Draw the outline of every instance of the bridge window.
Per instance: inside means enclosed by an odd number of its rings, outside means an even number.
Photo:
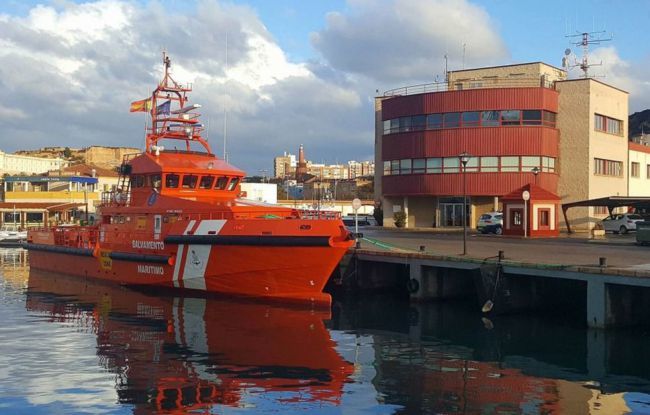
[[[134,175],[136,176],[132,176],[131,181],[132,187],[137,188],[139,188],[144,187],[145,183],[145,177],[142,175]]]
[[[167,174],[166,177],[165,183],[165,187],[170,188],[178,188],[179,184],[179,175],[175,174]]]
[[[150,178],[151,187],[152,187],[155,189],[160,189],[162,184],[162,179],[160,174],[154,174],[156,175],[151,175]]]
[[[225,176],[224,176],[217,178],[216,184],[214,188],[217,190],[224,190],[226,187],[229,178]]]
[[[184,175],[183,178],[182,183],[182,187],[188,189],[194,189],[196,186],[198,180],[198,176],[196,175]]]
[[[238,184],[240,179],[239,178],[236,178],[232,179],[228,186],[228,190],[230,191],[235,190],[235,189]]]
[[[202,176],[199,183],[199,188],[202,189],[211,189],[214,180],[214,176]]]

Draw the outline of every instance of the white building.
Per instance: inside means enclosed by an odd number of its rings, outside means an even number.
[[[245,194],[244,198],[246,199],[272,204],[277,204],[277,185],[270,183],[241,183],[241,192]]]
[[[23,175],[38,174],[53,170],[58,170],[64,168],[70,164],[66,160],[59,158],[45,158],[12,154],[10,154],[0,151],[0,176],[4,174],[21,174]]]

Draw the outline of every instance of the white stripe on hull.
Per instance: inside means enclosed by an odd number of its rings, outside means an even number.
[[[185,244],[179,244],[177,250],[173,276],[173,286],[177,288],[179,287],[179,273],[183,255]],[[191,230],[194,225],[196,221],[195,220],[191,220],[183,233],[183,234],[187,234]]]

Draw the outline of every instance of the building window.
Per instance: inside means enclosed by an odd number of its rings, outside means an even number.
[[[501,111],[501,123],[503,126],[514,125],[521,125],[521,111],[517,110],[507,110],[505,111]]]
[[[636,178],[640,177],[640,163],[636,162],[632,162],[631,165],[631,172],[630,170],[631,177],[635,177]]]
[[[391,121],[393,120],[384,120],[383,123],[383,133],[384,135],[389,134],[392,132],[391,129]]]
[[[601,115],[597,114],[595,114],[594,121],[594,126],[595,130],[602,131],[606,130],[605,129],[605,117]]]
[[[412,160],[410,159],[403,159],[401,160],[400,161],[400,173],[398,173],[402,175],[407,174],[411,174]]]
[[[452,128],[459,127],[460,125],[460,113],[445,113],[443,116],[443,124],[444,128]]]
[[[523,125],[541,125],[542,123],[542,112],[539,110],[523,110],[522,113]]]
[[[442,158],[428,158],[426,161],[426,173],[442,173]]]
[[[621,135],[622,131],[622,121],[609,118],[607,120],[607,132],[611,134],[620,135]]]
[[[517,156],[504,156],[506,157],[501,157],[501,171],[504,172],[518,172],[519,170],[519,157]]]
[[[442,128],[443,125],[442,120],[442,114],[428,114],[426,118],[426,128],[429,129],[438,129]]]
[[[542,171],[545,172],[555,172],[555,158],[549,157],[542,157]]]
[[[541,164],[540,163],[540,157],[538,156],[522,156],[521,161],[522,167],[522,171],[525,172],[530,172],[534,167],[540,168]]]
[[[650,179],[650,164],[647,164],[646,167],[646,171],[647,179]]]
[[[407,132],[411,131],[411,117],[403,117],[399,118],[399,132]]]
[[[425,159],[415,159],[413,160],[412,169],[412,173],[415,174],[421,174],[425,173],[425,169],[426,161]]]
[[[386,175],[390,175],[391,173],[391,162],[389,161],[384,161],[383,170],[383,174]]]
[[[478,172],[479,170],[479,158],[477,157],[470,157],[465,167],[465,171],[468,172]]]
[[[390,132],[393,133],[398,133],[399,131],[399,124],[400,126],[399,118],[395,118],[390,120]]]
[[[392,161],[391,162],[391,175],[399,175],[399,160],[394,160]]]
[[[425,129],[426,127],[426,116],[424,115],[416,115],[418,116],[413,116],[411,120],[411,127],[413,131],[420,131]]]
[[[481,126],[499,126],[500,122],[499,121],[499,111],[483,111],[481,114]]]
[[[482,173],[483,172],[498,172],[498,164],[499,158],[497,157],[481,157],[480,161],[481,165],[480,168]]]
[[[600,175],[618,177],[622,177],[622,162],[595,158],[594,161],[594,172],[596,175]]]
[[[623,121],[601,115],[599,114],[594,114],[594,130],[605,132],[616,135],[622,135],[623,127]]]
[[[606,215],[610,212],[608,212],[608,208],[605,206],[595,206],[593,209],[594,215]]]
[[[447,157],[443,159],[443,172],[446,173],[457,173],[461,170],[459,169],[460,163],[458,157]]]
[[[555,127],[556,123],[556,114],[552,112],[547,111],[543,111],[543,125],[551,127]]]
[[[480,112],[463,112],[462,115],[462,126],[465,127],[476,127],[480,125]]]

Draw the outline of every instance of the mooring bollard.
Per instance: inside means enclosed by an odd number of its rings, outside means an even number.
[[[499,250],[498,253],[498,260],[500,261],[504,259],[504,252],[503,250]]]
[[[419,247],[419,251],[422,252],[426,251],[425,250],[425,246],[424,245],[420,245]]]
[[[607,267],[607,258],[605,257],[599,257],[599,266],[602,267]]]
[[[356,240],[355,248],[361,248],[361,242],[360,240]]]

